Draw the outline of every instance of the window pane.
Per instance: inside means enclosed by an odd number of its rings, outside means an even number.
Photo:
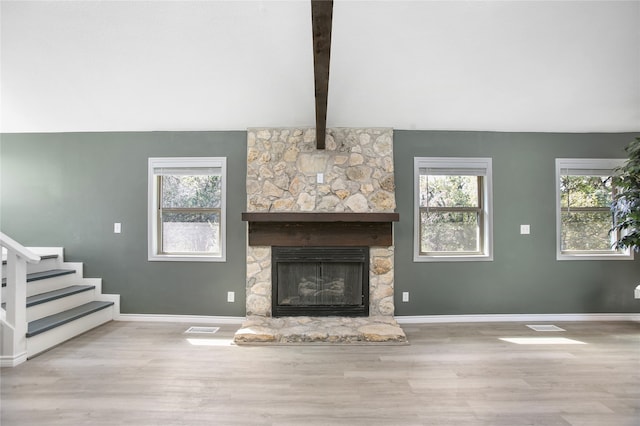
[[[612,246],[612,241],[608,231],[613,227],[612,216],[610,212],[603,211],[601,212],[562,212],[562,251],[613,251]]]
[[[478,194],[478,176],[429,175],[420,175],[420,207],[479,207]]]
[[[421,214],[421,252],[471,252],[475,253],[480,251],[479,236],[478,214],[474,212],[423,212]]]
[[[162,208],[219,208],[221,205],[221,176],[185,175],[187,176],[169,175],[161,176],[162,182]]]
[[[218,212],[196,213],[189,213],[163,212],[162,217],[162,251],[166,253],[204,253],[213,254],[220,253],[220,216]]]
[[[561,176],[561,205],[563,208],[582,207],[609,207],[612,201],[612,189],[611,178],[602,176]]]

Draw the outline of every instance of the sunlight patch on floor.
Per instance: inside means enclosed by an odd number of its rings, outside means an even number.
[[[554,325],[527,325],[527,327],[535,331],[544,332],[552,332],[567,331],[563,329]]]
[[[233,339],[217,339],[195,338],[189,338],[185,340],[187,340],[191,345],[196,346],[233,346]]]
[[[536,337],[517,337],[515,338],[500,338],[500,340],[516,344],[525,345],[569,345],[585,344],[587,343],[575,340],[566,338]]]

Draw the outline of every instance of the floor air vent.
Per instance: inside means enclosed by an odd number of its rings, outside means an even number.
[[[527,328],[528,327],[535,331],[542,332],[550,332],[565,331],[565,330],[554,325],[527,325]]]
[[[219,327],[207,327],[197,326],[193,326],[191,327],[185,331],[185,333],[194,334],[212,334],[216,333],[219,329]]]

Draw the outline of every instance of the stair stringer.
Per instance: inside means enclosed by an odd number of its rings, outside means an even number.
[[[83,263],[79,262],[65,262],[63,261],[59,263],[61,269],[76,269],[76,274],[75,276],[80,278],[76,284],[95,285],[95,296],[94,300],[114,302],[114,320],[120,319],[120,295],[116,294],[107,294],[102,292],[102,278],[85,278],[83,271]]]
[[[103,301],[109,301],[114,303],[113,310],[113,320],[120,320],[120,295],[116,294],[102,293],[102,278],[83,278],[83,284],[91,285],[95,285],[95,296],[94,300]]]

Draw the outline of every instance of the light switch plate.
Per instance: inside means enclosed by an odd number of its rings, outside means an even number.
[[[525,235],[531,234],[530,233],[530,225],[526,224],[527,225],[520,225],[520,234]]]
[[[121,223],[114,223],[114,233],[118,233],[117,234],[121,233]]]

